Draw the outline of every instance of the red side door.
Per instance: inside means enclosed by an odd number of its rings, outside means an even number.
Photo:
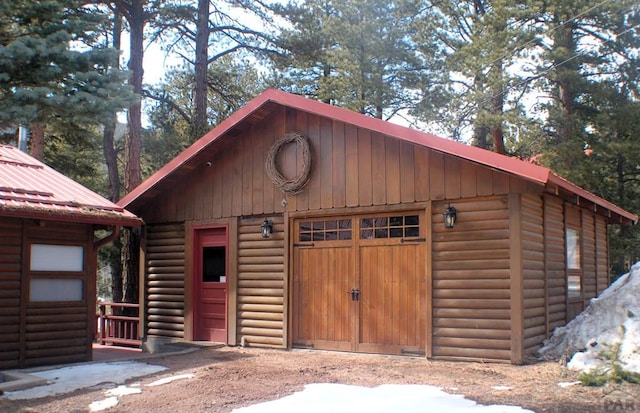
[[[194,248],[194,272],[193,276],[194,284],[193,304],[194,316],[194,340],[218,342],[227,343],[227,290],[228,260],[228,240],[226,227],[215,227],[213,228],[199,229],[195,231]]]

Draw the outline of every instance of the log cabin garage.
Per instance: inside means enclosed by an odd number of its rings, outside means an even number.
[[[554,328],[565,324],[608,285],[608,224],[632,224],[638,217],[559,177],[546,168],[279,91],[267,90],[188,148],[118,203],[146,221],[141,254],[144,278],[141,289],[146,343],[165,340],[214,341],[231,345],[317,349],[520,363],[537,349]]]
[[[5,369],[88,361],[92,360],[92,345],[96,330],[96,268],[97,248],[118,236],[120,226],[140,227],[142,223],[137,217],[12,146],[0,145],[0,369]]]

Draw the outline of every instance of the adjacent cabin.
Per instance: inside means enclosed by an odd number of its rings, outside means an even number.
[[[141,256],[141,313],[145,342],[173,340],[215,341],[229,345],[317,349],[420,356],[436,359],[478,360],[522,363],[556,327],[564,325],[609,285],[608,224],[633,224],[638,217],[559,177],[546,168],[276,90],[267,90],[185,150],[118,203],[145,220]]]
[[[130,213],[12,146],[0,145],[0,369],[5,369],[88,361],[92,360],[92,343],[95,335],[96,311],[96,260],[98,247],[112,240],[118,235],[120,226],[141,226],[141,221]],[[109,234],[96,240],[96,234]]]

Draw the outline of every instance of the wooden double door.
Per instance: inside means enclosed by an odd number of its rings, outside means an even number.
[[[423,213],[411,212],[294,221],[294,252],[292,341],[294,347],[388,354],[424,355],[426,326],[425,243]]]

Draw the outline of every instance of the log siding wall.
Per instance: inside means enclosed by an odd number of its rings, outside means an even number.
[[[2,218],[2,224],[0,228],[0,369],[19,368],[20,340],[20,320],[22,253],[22,221],[18,219]]]
[[[459,218],[453,229],[445,229],[442,223],[442,212],[446,204],[435,204],[432,210],[433,231],[432,250],[432,317],[432,354],[434,358],[469,358],[489,360],[510,360],[511,355],[510,282],[510,235],[508,201],[507,197],[493,197],[464,202],[460,201],[455,203]]]
[[[521,197],[521,230],[523,293],[522,291],[523,303],[523,338],[524,354],[531,354],[535,352],[546,337],[546,307],[545,286],[546,288],[544,257],[544,235],[543,202],[541,196],[525,195]]]
[[[48,222],[40,224],[32,221],[24,221],[23,230],[23,257],[22,265],[24,274],[21,299],[22,300],[21,347],[20,363],[22,367],[80,362],[91,360],[92,342],[95,330],[95,303],[96,299],[95,282],[95,263],[92,258],[93,250],[93,229],[91,225]],[[82,272],[74,273],[44,272],[29,272],[29,250],[32,243],[82,246],[84,250],[84,262]],[[29,302],[29,279],[37,278],[61,277],[83,279],[83,302]]]
[[[165,224],[163,225],[153,225],[146,228],[146,258],[145,309],[146,334],[153,336],[159,336],[175,338],[184,338],[185,274],[185,235],[184,224]]]
[[[239,344],[253,346],[286,347],[285,333],[285,250],[284,219],[282,215],[268,217],[273,223],[273,229],[271,237],[267,239],[262,238],[260,225],[263,218],[248,218],[240,220],[238,228],[238,259],[237,332]]]
[[[565,240],[564,217],[562,201],[555,197],[548,195],[544,195],[544,238],[546,277],[547,289],[546,287],[547,313],[547,328],[546,335],[549,336],[555,328],[565,324],[567,316],[567,290]]]

